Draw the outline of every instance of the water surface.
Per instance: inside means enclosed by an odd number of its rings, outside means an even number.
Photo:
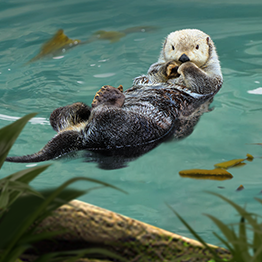
[[[183,169],[200,168],[212,169],[214,164],[223,161],[245,157],[246,153],[262,157],[262,147],[250,144],[262,142],[261,131],[262,98],[261,94],[262,80],[262,52],[261,17],[262,5],[261,1],[217,1],[213,3],[209,1],[186,1],[181,2],[165,0],[143,1],[118,1],[114,0],[98,1],[65,0],[61,1],[17,1],[0,1],[0,127],[10,124],[14,119],[32,112],[39,112],[38,116],[26,126],[9,154],[16,155],[30,154],[42,148],[55,134],[48,122],[51,112],[56,108],[80,101],[90,104],[96,91],[103,85],[107,84],[115,86],[122,84],[125,90],[131,86],[133,78],[146,72],[149,66],[157,60],[163,41],[167,34],[178,29],[195,28],[202,30],[211,36],[216,45],[221,62],[225,83],[212,104],[214,110],[202,116],[193,133],[184,140],[164,143],[143,156],[129,163],[126,168],[111,170],[99,169],[95,163],[84,163],[83,158],[65,159],[49,162],[53,165],[32,183],[36,188],[50,188],[76,176],[92,177],[117,186],[128,192],[128,196],[112,189],[99,189],[79,199],[154,225],[182,235],[191,236],[166,205],[167,202],[186,219],[206,241],[216,244],[219,243],[211,233],[216,228],[202,213],[212,214],[227,223],[238,221],[234,210],[218,199],[205,193],[207,189],[224,195],[253,212],[262,208],[253,198],[258,197],[262,188],[261,175],[262,159],[257,158],[243,167],[229,170],[235,178],[226,181],[196,180],[179,177],[178,172]],[[63,55],[60,59],[45,59],[24,65],[39,52],[40,46],[61,27],[70,38],[85,40],[97,30],[111,30],[118,31],[135,26],[155,26],[157,30],[150,32],[139,32],[127,35],[118,42],[100,41],[76,47]],[[5,163],[1,171],[1,177],[33,165]],[[86,183],[79,183],[74,186],[80,188],[87,188],[93,185]],[[241,183],[245,190],[237,192],[237,188]]]

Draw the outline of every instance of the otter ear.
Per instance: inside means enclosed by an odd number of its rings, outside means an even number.
[[[207,37],[206,39],[207,45],[209,45],[210,37]]]

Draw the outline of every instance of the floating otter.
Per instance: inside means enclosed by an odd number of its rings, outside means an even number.
[[[158,62],[150,66],[148,73],[135,79],[132,87],[124,92],[122,86],[115,88],[111,86],[104,86],[96,94],[91,108],[83,103],[77,103],[54,110],[50,117],[51,126],[59,133],[48,142],[46,146],[35,154],[24,156],[7,157],[6,161],[13,162],[39,162],[54,159],[71,152],[84,149],[109,155],[132,155],[137,156],[153,148],[163,141],[170,137],[183,138],[191,133],[200,116],[205,112],[213,97],[221,88],[223,81],[219,63],[214,44],[210,37],[201,31],[193,29],[186,29],[169,34],[163,46]]]

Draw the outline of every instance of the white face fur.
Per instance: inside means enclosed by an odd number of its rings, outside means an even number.
[[[209,58],[209,44],[210,39],[208,35],[199,30],[193,29],[186,29],[184,30],[176,31],[169,34],[167,37],[163,47],[162,54],[165,61],[173,60],[179,64],[181,64],[180,57],[184,54],[189,58],[191,62],[195,63],[199,67],[205,65]]]

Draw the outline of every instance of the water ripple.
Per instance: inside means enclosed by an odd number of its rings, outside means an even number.
[[[44,118],[35,117],[29,120],[29,122],[33,124],[48,125],[50,125],[49,120]],[[19,117],[10,116],[1,114],[0,115],[0,119],[2,120],[9,121],[13,122],[21,118]]]

